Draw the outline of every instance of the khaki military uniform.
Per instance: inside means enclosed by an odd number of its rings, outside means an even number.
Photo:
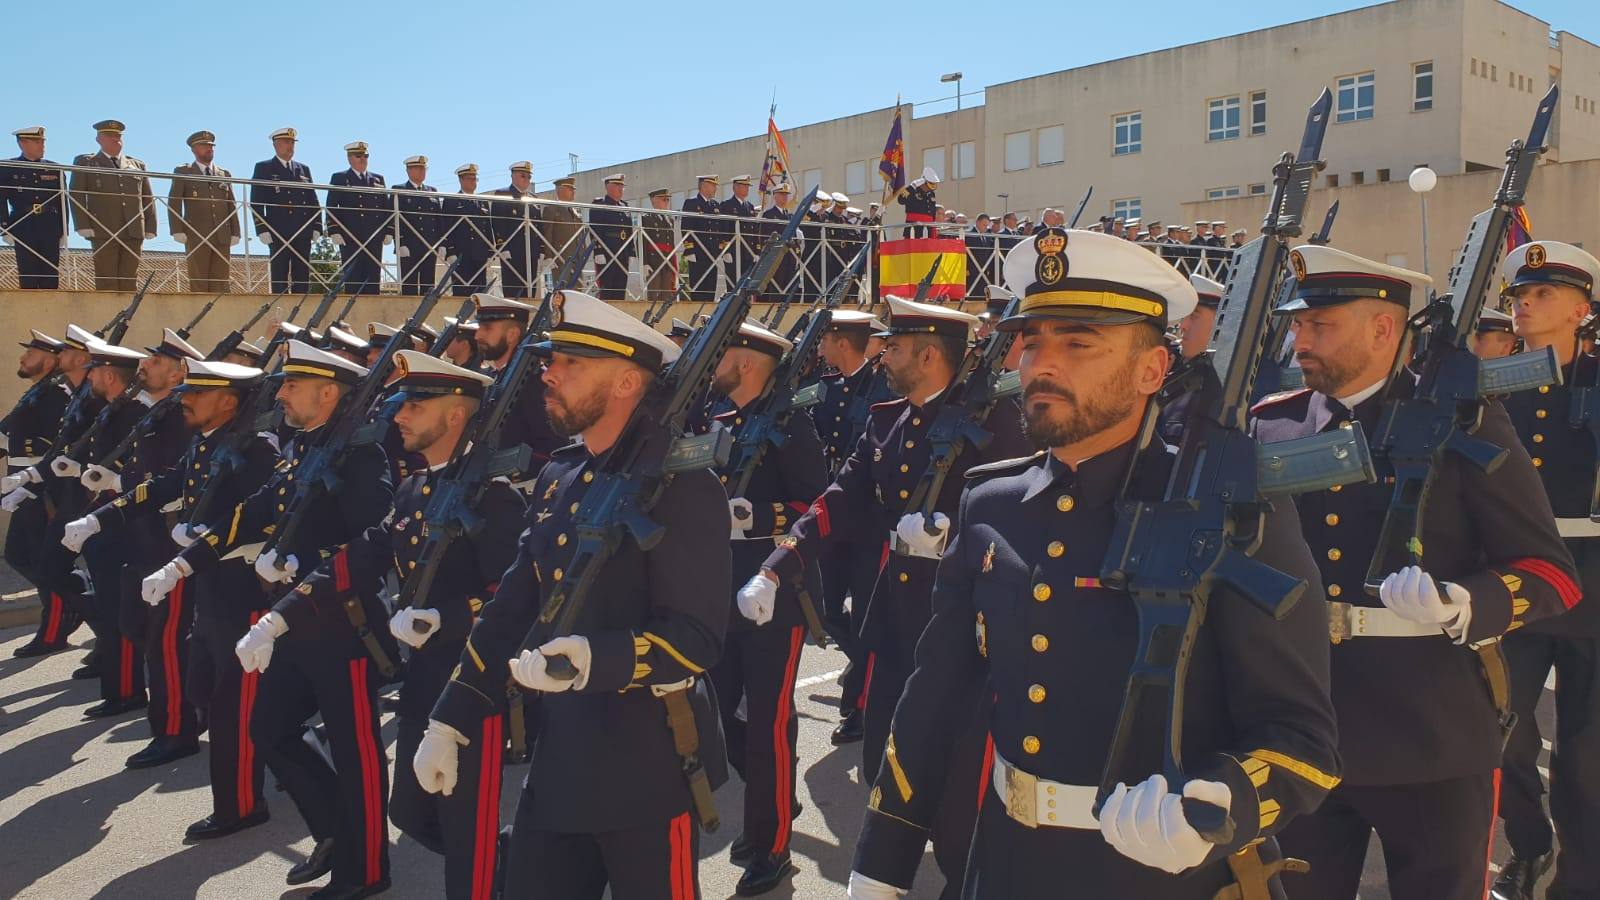
[[[552,272],[559,272],[580,244],[578,235],[583,226],[582,216],[576,209],[551,203],[541,206],[542,230],[544,238],[548,243]]]
[[[645,213],[642,217],[642,224],[645,234],[644,254],[643,259],[647,278],[647,300],[653,304],[669,300],[676,294],[678,285],[678,269],[674,245],[674,228],[671,218],[659,213]]]
[[[181,235],[187,252],[186,260],[190,291],[202,293],[225,293],[229,291],[230,246],[240,240],[241,230],[237,203],[229,183],[180,177],[172,180],[168,206],[170,233],[176,238]],[[176,167],[174,174],[205,177],[205,173],[196,162]],[[218,178],[230,178],[230,173],[221,167],[211,166],[211,173]]]
[[[143,162],[125,154],[118,160],[99,152],[75,157],[74,166],[109,170],[103,174],[98,172],[74,172],[69,187],[74,228],[81,233],[86,231],[93,250],[96,291],[132,291],[136,289],[137,272],[143,240],[156,234],[157,225],[153,195]]]

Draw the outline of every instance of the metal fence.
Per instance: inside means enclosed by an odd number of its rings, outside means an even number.
[[[502,190],[474,194],[295,180],[287,168],[283,180],[230,178],[0,160],[0,219],[7,233],[0,255],[0,288],[56,288],[66,290],[128,290],[151,273],[155,292],[299,292],[345,265],[353,292],[421,294],[431,287],[449,257],[460,258],[458,294],[496,283],[507,296],[537,298],[568,256],[587,244],[594,249],[578,284],[605,299],[711,301],[743,275],[787,218],[725,216],[604,203],[567,202]],[[1001,281],[1004,255],[1022,236],[971,231],[960,225],[855,224],[839,221],[807,221],[791,256],[781,263],[765,299],[815,297],[842,272],[862,245],[929,233],[963,239],[967,257],[967,295],[976,300]],[[1231,250],[1149,245],[1179,268],[1224,280]],[[846,302],[870,300],[877,260],[871,253],[860,291]],[[54,173],[53,187],[39,187],[40,173]]]

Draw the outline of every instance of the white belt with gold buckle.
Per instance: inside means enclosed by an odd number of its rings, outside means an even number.
[[[1443,636],[1444,632],[1440,626],[1415,622],[1403,618],[1384,607],[1355,606],[1349,603],[1329,600],[1328,604],[1330,640],[1334,645],[1346,640],[1361,637],[1405,638]]]
[[[1558,533],[1565,538],[1579,538],[1600,537],[1600,523],[1595,522],[1586,517],[1556,518]]]
[[[1015,767],[997,754],[994,761],[992,784],[1011,818],[1027,828],[1050,827],[1098,830],[1099,825],[1093,811],[1097,787],[1064,784],[1042,779]]]
[[[694,684],[695,676],[691,676],[681,681],[668,684],[660,685],[651,685],[650,689],[653,695],[659,698],[691,688]]]

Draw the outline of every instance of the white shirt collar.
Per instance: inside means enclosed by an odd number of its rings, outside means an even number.
[[[1362,402],[1377,394],[1384,386],[1385,380],[1381,379],[1366,388],[1351,395],[1334,398],[1348,409],[1353,410]]]

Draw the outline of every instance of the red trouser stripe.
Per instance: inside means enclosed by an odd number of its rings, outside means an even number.
[[[365,884],[375,884],[381,877],[380,857],[385,825],[381,816],[380,778],[374,737],[370,725],[372,713],[367,690],[368,657],[363,657],[349,661],[352,690],[352,709],[360,762],[365,816],[363,824],[366,864]]]
[[[671,819],[670,828],[670,862],[671,900],[695,900],[694,877],[694,862],[691,857],[692,847],[688,812]]]
[[[994,743],[992,734],[986,734],[986,741],[980,774],[977,801],[977,809],[981,812],[991,778],[994,760]]]
[[[49,596],[49,610],[47,623],[44,635],[44,643],[51,646],[58,641],[64,602],[59,594],[52,592]]]
[[[186,581],[179,581],[169,593],[167,599],[167,619],[162,630],[161,649],[163,676],[166,688],[166,736],[179,736],[181,729],[183,699],[179,667],[178,646],[179,623],[182,612]]]
[[[831,532],[831,521],[825,497],[818,497],[812,507],[816,513],[815,520],[817,524],[818,536],[822,538],[828,537]]]
[[[239,709],[237,771],[238,810],[241,818],[254,812],[254,786],[253,775],[255,747],[250,734],[250,722],[259,682],[259,672],[244,672],[241,678],[239,696]],[[250,623],[252,627],[264,613],[257,611],[250,614]]]
[[[480,743],[481,754],[477,803],[477,817],[472,895],[473,900],[488,900],[492,896],[498,833],[498,805],[504,741],[503,731],[504,717],[497,715],[484,719]]]
[[[1488,897],[1491,886],[1492,872],[1491,868],[1495,841],[1495,822],[1499,819],[1500,796],[1502,781],[1502,770],[1498,768],[1493,771],[1493,791],[1492,812],[1489,821],[1485,870],[1484,897]]]
[[[792,819],[793,764],[788,732],[793,710],[793,701],[798,665],[803,645],[804,633],[802,626],[796,626],[791,629],[789,653],[784,670],[773,728],[777,823],[772,853],[780,854],[786,850],[790,839]]]
[[[333,565],[335,577],[335,590],[343,594],[350,589],[350,576],[349,572],[347,550],[342,549],[333,557]]]
[[[119,699],[126,699],[132,696],[134,647],[126,637],[121,637],[120,642],[121,654],[119,672]]]
[[[866,670],[860,692],[857,701],[857,709],[864,711],[867,706],[867,700],[870,689],[876,657],[875,651],[869,651],[866,664]]]

